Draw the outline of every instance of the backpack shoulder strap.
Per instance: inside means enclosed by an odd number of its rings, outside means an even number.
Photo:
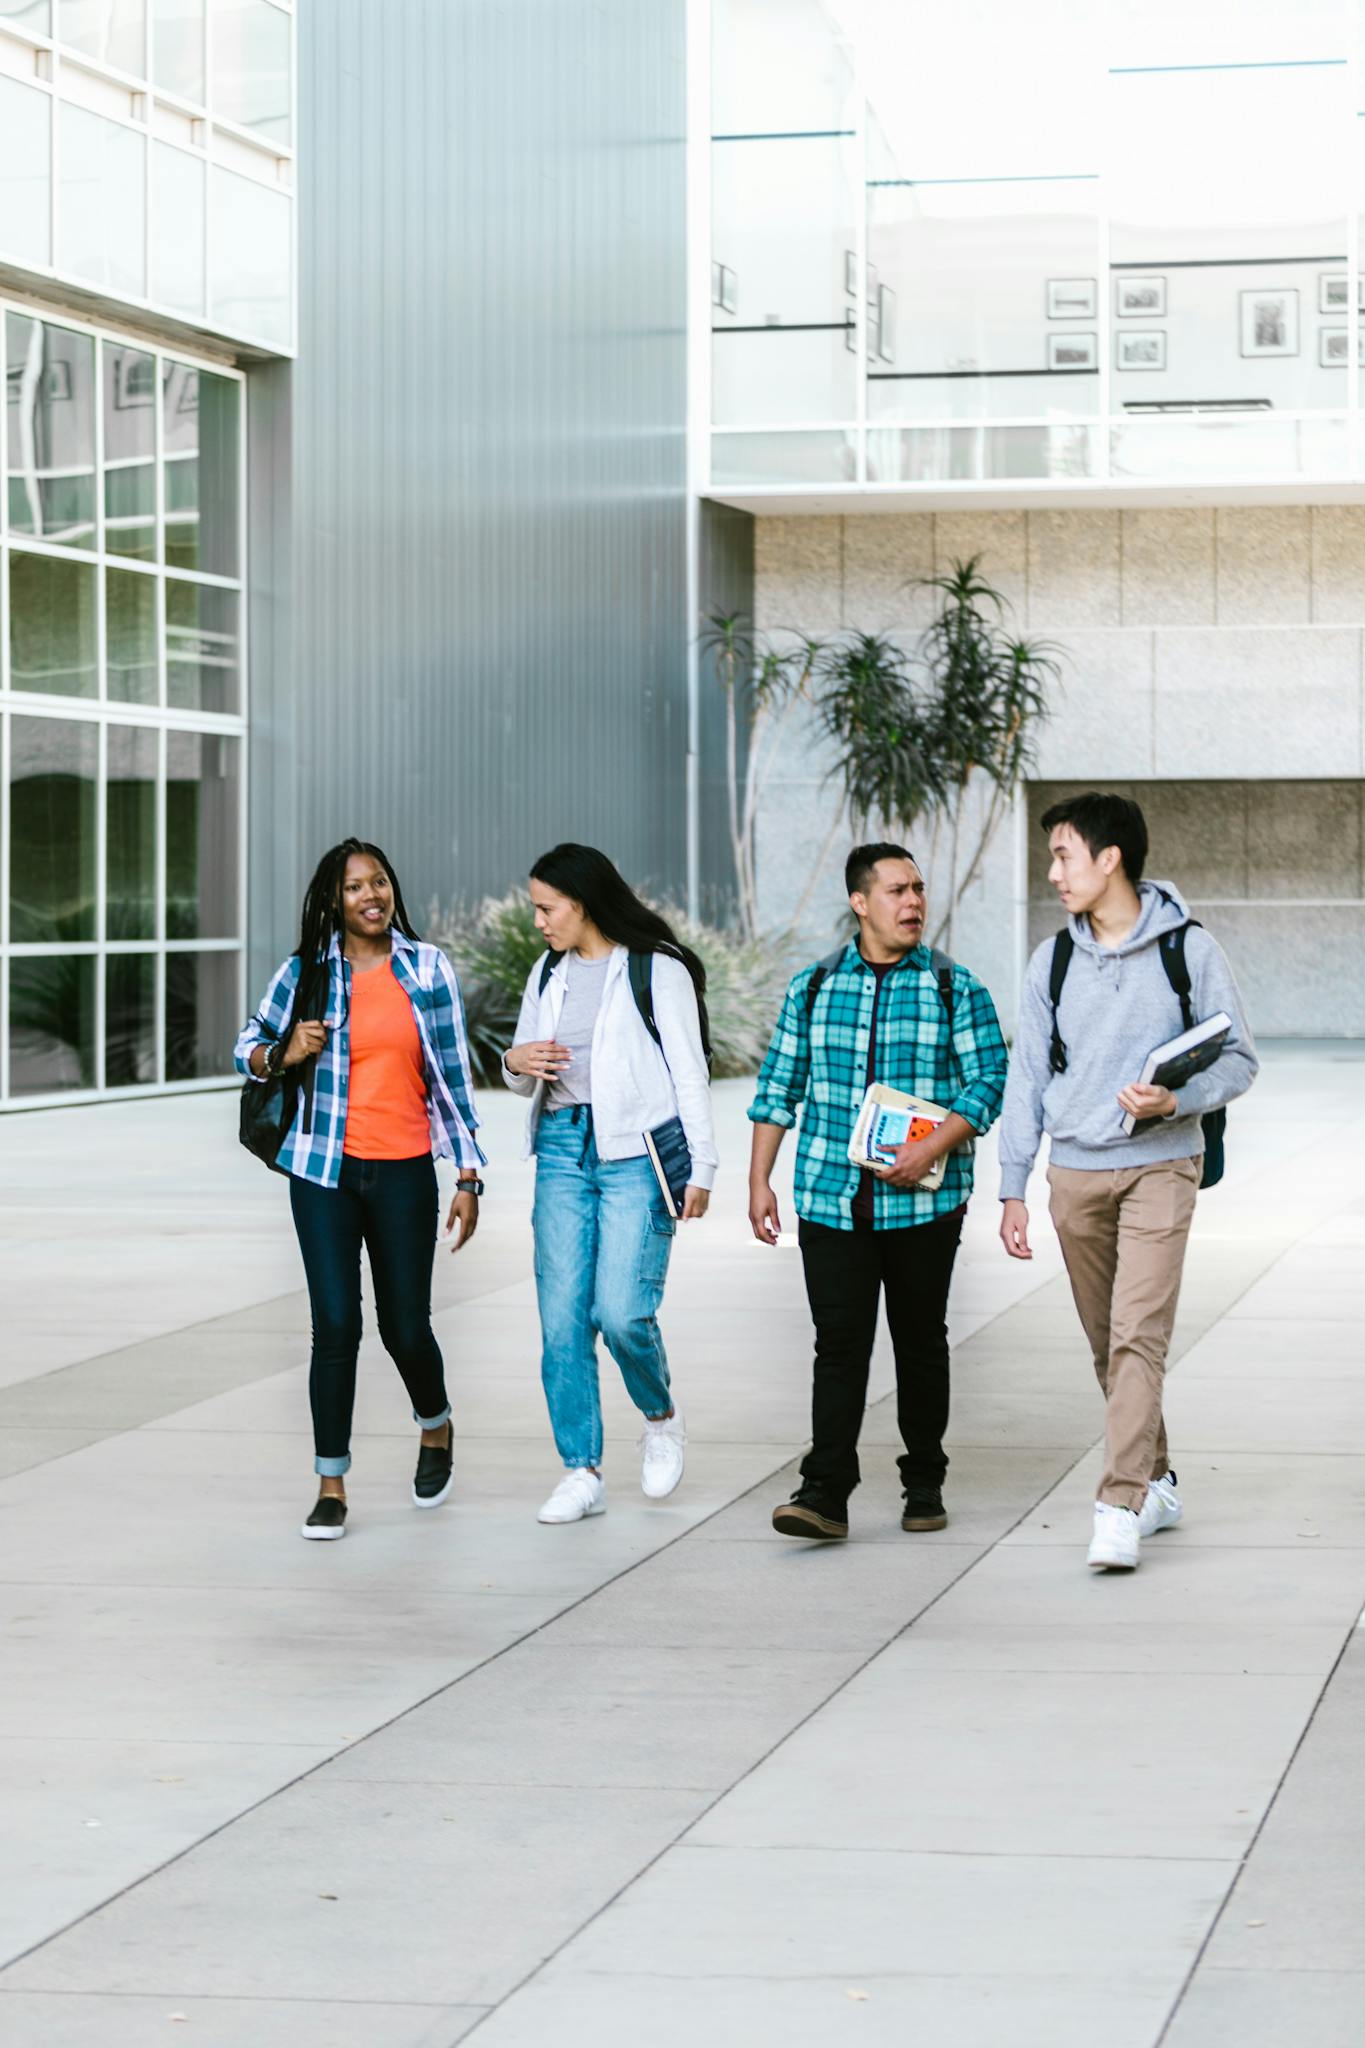
[[[1169,984],[1180,1001],[1183,1025],[1187,1031],[1193,1028],[1195,1021],[1192,1002],[1192,985],[1185,952],[1186,934],[1190,928],[1199,926],[1199,920],[1189,920],[1184,924],[1162,934],[1159,943],[1160,956]]]
[[[628,955],[628,974],[632,995],[642,1021],[651,1038],[662,1048],[662,1043],[654,1012],[652,985],[652,952],[632,952]]]
[[[561,956],[553,950],[548,950],[542,963],[539,979],[538,993],[543,996],[556,966]]]
[[[1050,1052],[1050,1066],[1054,1075],[1066,1072],[1068,1054],[1061,1038],[1058,1017],[1058,1007],[1064,983],[1074,950],[1074,940],[1070,928],[1063,928],[1054,938],[1049,981],[1049,997],[1052,1014],[1052,1030]]]
[[[812,972],[805,991],[804,1003],[807,1020],[813,1016],[816,999],[821,985],[839,966],[847,949],[842,946],[818,961]]]
[[[953,1024],[955,997],[953,977],[956,962],[937,948],[931,950],[931,968],[936,978],[940,996],[947,1018],[950,1036]]]

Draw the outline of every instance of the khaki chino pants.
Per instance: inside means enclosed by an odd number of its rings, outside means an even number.
[[[1185,1252],[1202,1169],[1198,1156],[1123,1170],[1048,1169],[1051,1215],[1061,1244],[1077,1310],[1092,1349],[1096,1373],[1106,1400],[1105,1467],[1098,1498],[1110,1504],[1140,1511],[1150,1479],[1163,1476],[1171,1466],[1162,1410],[1165,1365],[1177,1306]]]

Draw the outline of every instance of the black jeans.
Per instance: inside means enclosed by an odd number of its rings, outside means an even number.
[[[441,1353],[430,1325],[431,1280],[438,1223],[438,1190],[433,1160],[425,1155],[397,1161],[366,1161],[344,1156],[337,1189],[290,1177],[291,1208],[307,1276],[313,1327],[310,1391],[317,1473],[336,1477],[348,1470],[358,1351],[362,1332],[361,1248],[368,1249],[380,1338],[399,1369],[420,1426],[436,1427],[449,1416]]]
[[[898,1422],[906,1453],[898,1460],[903,1485],[940,1487],[948,1464],[941,1442],[948,1422],[950,1373],[946,1320],[948,1294],[965,1212],[961,1210],[919,1226],[881,1231],[856,1218],[852,1233],[801,1221],[799,1235],[809,1302],[816,1332],[812,1413],[812,1448],[800,1467],[803,1481],[835,1503],[844,1503],[860,1479],[857,1444],[864,1413],[880,1296],[884,1288],[896,1366]]]

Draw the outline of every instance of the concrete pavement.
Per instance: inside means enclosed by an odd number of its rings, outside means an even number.
[[[283,1189],[236,1149],[223,1095],[9,1119],[0,1129],[0,1193],[9,1255],[0,1366],[3,1859],[0,2036],[13,2047],[110,2048],[180,2037],[221,2048],[444,2048],[476,2028],[480,2044],[682,2042],[900,2043],[918,2027],[946,2048],[1012,2043],[1344,2048],[1365,2039],[1365,1958],[1354,1899],[1364,1878],[1365,1398],[1360,1372],[1365,1284],[1365,1060],[1339,1047],[1273,1050],[1258,1090],[1233,1112],[1230,1180],[1200,1203],[1168,1408],[1188,1522],[1156,1540],[1131,1581],[1084,1571],[1100,1404],[1047,1227],[1033,1267],[1007,1265],[997,1245],[989,1146],[956,1284],[950,1528],[910,1539],[897,1526],[889,1360],[879,1352],[850,1544],[805,1552],[766,1526],[806,1432],[808,1329],[795,1253],[754,1247],[741,1216],[744,1086],[718,1088],[725,1171],[714,1214],[679,1243],[665,1321],[692,1444],[685,1488],[661,1505],[638,1494],[634,1418],[607,1369],[609,1515],[562,1531],[533,1522],[555,1473],[536,1377],[528,1171],[515,1160],[518,1104],[488,1099],[494,1188],[476,1244],[439,1264],[438,1303],[458,1426],[456,1500],[431,1516],[407,1502],[414,1435],[396,1375],[367,1339],[347,1542],[308,1547],[295,1534],[312,1494],[305,1389],[306,1309]]]

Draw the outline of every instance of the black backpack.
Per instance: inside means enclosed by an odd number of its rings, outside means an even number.
[[[1160,935],[1159,952],[1167,980],[1179,1000],[1184,1029],[1191,1030],[1196,1022],[1191,999],[1191,981],[1185,955],[1185,935],[1192,926],[1202,928],[1198,920],[1191,920]],[[1069,927],[1057,932],[1053,945],[1049,990],[1052,1013],[1051,1070],[1055,1075],[1067,1071],[1067,1055],[1060,1033],[1058,1007],[1066,975],[1074,950],[1074,940]],[[1222,1179],[1225,1167],[1226,1108],[1220,1108],[1206,1113],[1201,1120],[1205,1143],[1201,1188],[1213,1187]]]
[[[652,992],[652,974],[653,952],[631,952],[628,957],[628,974],[632,995],[642,1021],[650,1036],[662,1051],[662,1041],[655,1017]],[[702,1048],[709,1069],[713,1062],[713,1050],[710,1042],[708,1013],[704,1000],[698,997],[698,1006]],[[543,995],[556,965],[563,955],[550,950],[542,963],[537,993]]]
[[[954,1007],[953,973],[955,962],[935,947],[931,952],[931,964],[946,1014],[949,1036],[951,1041]],[[840,966],[848,947],[842,946],[818,962],[813,970],[805,992],[805,1009],[808,1022],[812,1018],[818,992],[825,979]]]

